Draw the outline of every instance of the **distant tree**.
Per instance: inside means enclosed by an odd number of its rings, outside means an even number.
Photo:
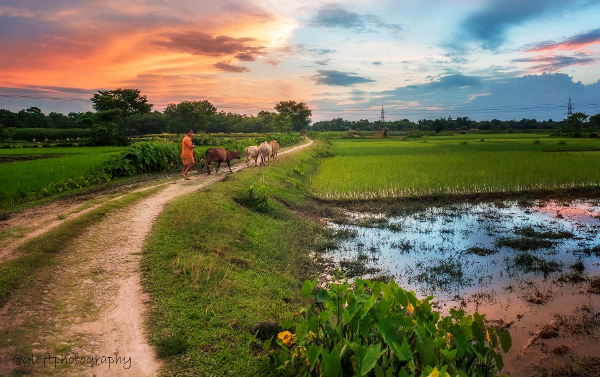
[[[307,128],[310,125],[312,112],[304,102],[298,102],[290,100],[291,101],[280,101],[275,105],[275,109],[278,113],[277,122],[282,131],[292,130],[296,131],[300,131]]]
[[[589,117],[589,120],[590,124],[596,128],[598,133],[600,133],[600,113],[598,114],[596,114]]]
[[[22,123],[19,119],[17,113],[15,113],[5,109],[0,109],[0,128],[18,128],[22,127]]]
[[[146,96],[140,95],[140,90],[136,89],[123,89],[119,88],[114,90],[100,91],[91,98],[93,104],[93,108],[98,112],[120,110],[120,117],[127,117],[133,115],[150,113],[153,106],[152,104],[148,104]]]
[[[217,108],[208,101],[204,100],[202,101],[184,101],[177,104],[169,104],[166,108],[164,113],[171,121],[172,128],[171,131],[180,132],[184,132],[188,129],[191,128],[197,131],[207,131],[209,126],[210,119],[216,114]]]
[[[575,136],[580,136],[583,129],[583,122],[589,117],[584,113],[580,112],[576,112],[571,115],[567,118],[567,127],[566,131],[571,133]]]
[[[123,146],[129,144],[129,140],[124,133],[120,131],[118,125],[113,122],[107,122],[105,123],[99,123],[95,124],[92,128],[92,133],[90,137],[90,144],[96,146]]]
[[[437,133],[441,132],[442,131],[446,128],[446,124],[447,122],[443,119],[437,119],[433,121],[433,130]]]
[[[48,123],[49,128],[58,129],[76,128],[76,121],[63,114],[55,112],[50,112],[47,117]]]
[[[31,128],[46,128],[48,124],[48,120],[46,118],[45,114],[37,107],[30,107],[27,109],[20,110],[17,114],[19,120],[20,120],[24,127]]]

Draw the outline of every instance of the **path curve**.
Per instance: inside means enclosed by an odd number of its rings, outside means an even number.
[[[104,376],[156,376],[162,364],[155,354],[154,348],[148,344],[146,330],[144,325],[147,306],[152,304],[151,298],[142,290],[140,260],[145,240],[150,233],[154,222],[169,201],[177,197],[187,195],[224,179],[229,172],[211,175],[199,174],[190,176],[191,180],[180,180],[164,184],[165,188],[118,213],[103,220],[75,241],[71,251],[65,253],[64,271],[58,267],[54,281],[67,282],[74,287],[72,292],[62,284],[51,285],[46,294],[52,295],[53,291],[75,299],[63,301],[62,305],[77,307],[75,288],[93,286],[94,294],[91,299],[100,313],[90,320],[82,319],[71,320],[68,313],[60,322],[71,323],[45,342],[67,344],[73,339],[80,339],[83,343],[72,352],[87,355],[122,357],[122,364],[109,368],[107,364],[98,364],[86,369],[69,369],[68,374]],[[10,301],[0,312],[0,331],[14,321],[12,317],[24,312]],[[312,139],[307,143],[279,152],[283,155],[311,145]],[[231,167],[236,172],[247,168],[244,162]],[[83,276],[92,276],[96,280],[71,281]],[[75,264],[68,263],[72,259],[90,262]],[[127,368],[124,363],[125,359],[130,361]],[[44,346],[44,340],[35,343]],[[34,309],[26,313],[37,313]]]

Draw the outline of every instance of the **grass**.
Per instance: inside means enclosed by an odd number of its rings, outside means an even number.
[[[558,139],[534,135],[541,143],[534,144],[530,135],[485,135],[485,142],[474,141],[473,135],[463,135],[431,137],[420,139],[378,139],[332,140],[334,157],[324,160],[321,164],[311,186],[317,196],[327,199],[372,199],[376,198],[506,192],[595,186],[600,186],[600,141],[596,139],[572,139],[561,146]]]
[[[308,150],[299,151],[292,155],[282,156],[268,167],[245,170],[229,176],[227,180],[210,186],[205,190],[175,201],[169,205],[157,220],[144,249],[143,266],[143,282],[146,290],[152,294],[154,305],[148,322],[151,330],[151,341],[166,359],[167,364],[163,371],[167,375],[211,375],[228,376],[267,374],[268,360],[262,350],[253,341],[253,326],[259,322],[274,321],[291,316],[299,301],[303,280],[313,275],[310,253],[318,248],[318,243],[326,241],[324,231],[317,221],[298,215],[309,203],[305,192],[306,178],[295,172],[296,167],[310,174],[316,167],[315,156],[324,151],[324,144],[318,142]],[[260,187],[259,200],[265,205],[255,206],[239,198],[248,198],[248,189],[253,186]]]
[[[39,148],[20,148],[0,149],[0,157],[27,156],[54,156],[77,155],[102,154],[103,153],[115,153],[120,152],[126,149],[126,147],[101,146],[99,147],[61,147]]]
[[[100,221],[106,216],[156,192],[159,188],[155,188],[126,195],[122,198],[107,203],[85,214],[64,223],[19,247],[16,252],[20,256],[0,264],[0,305],[4,304],[10,296],[11,292],[21,286],[25,284],[36,276],[35,271],[50,267],[56,263],[65,244],[76,237],[82,234],[91,226]]]
[[[8,178],[0,180],[0,209],[8,210],[17,205],[19,201],[29,193],[36,193],[53,182],[58,182],[81,176],[86,172],[99,165],[121,149],[102,147],[95,149],[91,147],[83,147],[81,148],[45,148],[43,152],[54,149],[60,150],[68,155],[53,158],[13,162],[0,164],[0,176]],[[81,150],[88,153],[77,154],[75,150]]]

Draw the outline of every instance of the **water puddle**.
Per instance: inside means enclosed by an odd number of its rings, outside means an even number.
[[[580,200],[567,203],[547,202],[504,202],[455,205],[429,208],[407,215],[389,218],[379,214],[348,213],[348,225],[330,224],[339,240],[337,247],[328,252],[334,267],[328,274],[333,275],[340,271],[350,278],[394,279],[398,284],[422,297],[434,295],[438,310],[446,312],[452,307],[485,313],[488,319],[510,326],[514,346],[509,355],[508,371],[520,375],[531,362],[538,363],[544,357],[553,356],[550,347],[565,347],[580,355],[600,356],[600,348],[589,346],[598,332],[594,329],[583,337],[574,335],[565,324],[557,336],[542,341],[536,336],[544,327],[556,325],[560,318],[579,318],[575,313],[588,313],[589,317],[579,319],[600,325],[600,295],[594,291],[594,285],[600,283],[600,200]]]

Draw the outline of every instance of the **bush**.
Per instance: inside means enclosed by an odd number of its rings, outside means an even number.
[[[303,283],[302,298],[311,298],[311,304],[299,311],[295,325],[290,320],[280,324],[286,331],[281,332],[275,340],[278,346],[269,352],[272,363],[286,375],[325,376],[355,375],[362,376],[494,376],[503,368],[502,352],[508,352],[511,346],[511,338],[508,331],[486,326],[484,322],[485,315],[465,315],[464,311],[451,309],[449,317],[441,317],[440,313],[432,311],[431,296],[421,300],[417,299],[414,293],[405,291],[393,281],[388,284],[357,279],[353,285],[346,283],[329,283],[327,289],[314,290],[317,284],[316,280]],[[263,344],[267,350],[271,345],[272,340],[266,340]]]
[[[265,184],[258,185],[256,184],[251,184],[243,193],[243,194],[235,198],[235,201],[242,205],[255,211],[260,212],[266,213],[271,211],[271,206],[269,200],[269,196],[267,192]]]
[[[179,166],[181,150],[177,144],[166,142],[140,142],[132,145],[126,150],[119,155],[113,156],[99,168],[112,177],[120,177],[152,172],[169,171],[175,168],[175,166]]]

